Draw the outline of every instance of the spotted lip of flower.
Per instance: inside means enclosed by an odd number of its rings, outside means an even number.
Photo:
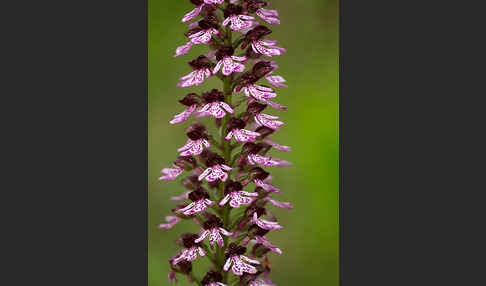
[[[268,23],[271,24],[277,25],[280,24],[280,20],[277,17],[279,16],[278,12],[279,11],[261,8],[256,11],[256,13],[257,15]]]
[[[271,98],[273,98],[277,96],[277,95],[273,90],[272,88],[262,86],[253,84],[249,84],[245,86],[244,86],[242,90],[243,90],[246,97],[255,99],[266,103],[277,109],[287,109],[287,107],[278,104],[269,100]]]
[[[206,92],[202,94],[205,103],[197,112],[200,114],[196,117],[213,116],[217,118],[222,118],[226,115],[226,111],[231,114],[235,111],[228,104],[224,102],[224,94],[216,89],[214,89],[209,92]]]
[[[229,131],[225,139],[226,140],[231,140],[232,137],[234,137],[236,141],[241,142],[251,142],[255,141],[258,136],[260,136],[260,133],[244,129],[242,128],[244,128],[246,124],[243,120],[236,118],[232,118],[231,117],[228,125],[228,129]]]
[[[174,116],[174,118],[169,122],[172,124],[180,123],[186,120],[194,112],[197,107],[199,103],[198,99],[198,95],[194,93],[189,93],[182,99],[178,101],[185,106],[189,107],[181,113]]]
[[[249,154],[248,157],[248,161],[250,165],[261,164],[259,165],[268,166],[286,167],[291,165],[288,161],[282,160],[281,159],[264,156],[257,154]]]
[[[234,208],[238,208],[242,205],[247,205],[251,203],[254,199],[248,197],[257,197],[259,193],[254,193],[242,191],[243,185],[239,182],[230,180],[226,185],[224,191],[225,197],[219,202],[219,206],[223,206],[229,201],[230,206]],[[250,196],[245,198],[243,195]]]
[[[234,234],[233,233],[228,231],[223,228],[219,226],[215,226],[213,227],[205,230],[195,241],[195,243],[199,243],[202,241],[209,235],[209,243],[212,250],[214,248],[214,244],[217,243],[221,249],[222,248],[224,247],[224,241],[221,235],[222,234],[226,236],[230,236]]]
[[[233,114],[234,110],[227,103],[220,101],[222,102],[213,102],[205,104],[199,111],[198,109],[198,113],[205,116],[206,115],[214,116],[216,118],[223,118],[226,114],[226,112]]]
[[[225,138],[226,140],[230,140],[233,136],[237,142],[251,142],[255,141],[258,136],[260,136],[260,134],[256,132],[244,129],[233,129],[233,130],[229,132]]]
[[[193,10],[183,16],[185,17],[182,18],[182,22],[187,22],[191,20],[200,14],[201,11],[205,4],[221,4],[225,1],[223,0],[193,0],[190,2],[198,6],[197,7],[193,9]]]
[[[251,222],[259,226],[260,228],[268,230],[275,230],[280,229],[283,227],[277,223],[279,222],[268,221],[263,219],[258,218],[258,216],[256,212],[254,212]]]
[[[230,29],[234,31],[239,31],[239,30],[251,28],[253,26],[259,23],[252,21],[252,20],[256,19],[252,16],[244,15],[238,15],[235,14],[231,15],[223,21],[222,26],[227,26],[231,21]]]
[[[179,82],[177,86],[180,87],[187,87],[195,85],[198,86],[203,82],[205,78],[209,78],[211,75],[211,71],[210,69],[212,65],[210,59],[203,55],[200,55],[199,57],[193,60],[188,63],[194,71],[183,77],[181,77]]]
[[[227,258],[226,262],[223,267],[224,272],[228,270],[233,263],[232,270],[235,275],[241,276],[244,272],[248,273],[253,274],[257,273],[258,271],[255,267],[249,264],[246,264],[243,260],[253,264],[260,264],[260,262],[256,260],[253,260],[243,255],[246,251],[246,247],[236,245],[235,243],[231,243],[228,247],[226,251],[225,256]]]
[[[214,204],[215,203],[210,200],[209,199],[209,194],[201,187],[199,187],[199,188],[189,194],[188,197],[192,202],[190,204],[183,208],[178,210],[177,212],[179,212],[187,216],[190,216],[196,213],[202,212],[204,211],[210,206]]]
[[[286,52],[287,51],[283,48],[275,46],[278,42],[275,40],[269,40],[263,39],[265,40],[252,41],[251,46],[254,52],[257,53],[267,56],[267,57],[278,56]]]
[[[272,129],[276,130],[281,126],[285,124],[281,121],[274,120],[280,118],[277,116],[273,116],[261,113],[259,113],[255,115],[255,122],[260,126],[265,126]]]
[[[206,169],[197,179],[201,180],[205,178],[207,182],[213,182],[219,179],[219,180],[226,181],[226,180],[228,176],[223,170],[227,171],[231,171],[233,168],[223,164],[219,165],[215,165]]]
[[[244,56],[243,57],[233,56],[225,56],[223,59],[219,60],[213,71],[213,74],[216,74],[221,68],[221,66],[223,66],[222,70],[222,74],[226,76],[227,76],[235,72],[243,72],[246,66],[238,62],[246,61],[244,60],[248,59]],[[233,61],[238,61],[236,62]]]
[[[172,261],[172,265],[175,265],[182,261],[186,261],[190,262],[196,259],[198,252],[201,257],[203,257],[206,255],[205,251],[196,243],[194,243],[194,239],[197,238],[197,234],[186,233],[181,236],[182,241],[183,245],[186,249],[185,249],[178,254]]]
[[[180,167],[174,164],[173,165],[174,168],[165,168],[161,170],[161,173],[165,174],[165,176],[159,177],[158,181],[159,180],[174,180],[185,170]]]
[[[194,141],[190,139],[188,139],[185,145],[177,150],[178,152],[182,152],[179,154],[182,156],[197,155],[201,154],[204,148],[205,147],[209,149],[210,145],[209,141],[203,138],[201,138]]]
[[[243,255],[234,254],[229,258],[227,260],[223,268],[224,271],[228,271],[231,264],[233,264],[232,269],[231,267],[232,271],[235,275],[241,276],[244,272],[252,274],[254,274],[258,272],[258,270],[253,266],[244,262],[243,260],[253,264],[260,264],[260,262],[256,260],[251,259]]]

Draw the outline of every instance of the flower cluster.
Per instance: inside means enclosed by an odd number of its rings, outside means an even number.
[[[277,41],[268,37],[273,31],[262,23],[273,25],[280,24],[278,11],[267,9],[268,0],[189,0],[196,7],[182,18],[183,23],[190,22],[185,35],[189,40],[176,49],[174,57],[178,57],[189,53],[193,45],[207,45],[210,51],[188,62],[191,72],[179,79],[178,86],[182,88],[201,85],[209,78],[214,76],[222,80],[223,90],[213,88],[200,94],[188,93],[179,102],[185,109],[170,120],[170,124],[180,124],[191,118],[212,117],[219,132],[212,135],[204,125],[196,121],[186,128],[187,141],[177,150],[178,156],[171,167],[162,169],[160,180],[174,180],[182,176],[183,191],[170,199],[178,203],[170,215],[165,217],[166,222],[159,225],[161,229],[170,229],[180,222],[193,221],[198,225],[199,233],[185,233],[176,241],[182,249],[169,260],[170,270],[168,277],[170,282],[177,282],[177,275],[187,276],[190,281],[205,286],[227,286],[231,272],[239,285],[277,285],[267,277],[270,272],[268,257],[270,253],[282,254],[282,250],[268,240],[266,233],[283,228],[270,211],[270,207],[292,209],[291,203],[278,201],[274,196],[281,193],[280,189],[270,183],[272,178],[266,167],[290,167],[290,162],[268,155],[271,150],[290,152],[290,147],[277,144],[270,139],[271,135],[285,124],[266,107],[284,110],[288,108],[276,102],[277,94],[275,87],[287,87],[284,77],[273,74],[278,68],[277,62],[269,59],[283,54],[285,49],[277,46]],[[203,278],[197,278],[192,271],[192,262],[198,259],[210,259],[212,266]],[[233,95],[241,98],[233,103]]]

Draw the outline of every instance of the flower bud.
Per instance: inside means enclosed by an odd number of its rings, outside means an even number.
[[[246,86],[246,85],[255,83],[259,79],[251,72],[245,72],[241,77],[239,81],[239,82],[241,85],[242,86]]]
[[[198,104],[199,102],[198,98],[199,96],[198,94],[194,93],[188,93],[183,99],[179,100],[180,103],[186,106],[190,106],[194,104]]]
[[[191,3],[197,6],[198,6],[204,3],[204,1],[202,0],[190,0],[190,4]]]
[[[176,257],[171,257],[173,258],[169,259],[170,268],[176,271],[180,272],[187,275],[188,274],[192,271],[192,263],[188,261],[182,260],[184,261],[181,261],[175,265],[172,264],[172,263],[175,258]],[[175,277],[175,272],[172,278],[174,280],[176,280]]]
[[[202,124],[198,122],[193,122],[186,130],[186,134],[190,139],[194,141],[202,138],[207,139],[208,137],[206,130],[206,128]]]
[[[213,89],[209,92],[205,92],[202,94],[203,100],[204,98],[205,103],[208,103],[220,101],[224,101],[224,93],[216,89]]]
[[[233,255],[241,255],[245,254],[246,250],[246,247],[240,246],[239,246],[234,242],[230,244],[226,250],[225,255],[226,259],[227,258],[231,257]]]
[[[254,214],[256,212],[258,217],[259,217],[266,214],[266,209],[262,207],[259,207],[253,204],[254,205],[250,205],[245,211],[245,215],[249,217],[253,216],[253,212]]]
[[[200,55],[200,56],[193,60],[187,63],[191,66],[192,69],[196,70],[204,68],[211,68],[212,64],[210,60],[205,56],[204,55]]]
[[[248,105],[247,108],[246,112],[251,115],[255,115],[262,112],[267,106],[267,104],[262,104],[255,101],[254,101]]]
[[[267,6],[268,4],[268,2],[261,0],[247,0],[242,3],[242,8],[250,13],[254,13],[261,8]]]
[[[185,233],[181,235],[178,240],[177,243],[182,245],[183,247],[188,248],[199,245],[200,244],[193,242],[199,237],[197,234],[191,233]]]
[[[274,70],[274,68],[269,61],[260,61],[254,65],[252,69],[252,73],[256,76],[254,77],[261,78],[265,76],[265,75]]]
[[[242,120],[238,118],[232,117],[231,117],[228,124],[227,132],[228,132],[234,129],[242,129],[245,127],[246,123]]]
[[[253,167],[249,172],[249,176],[252,180],[254,179],[258,179],[263,181],[264,180],[271,174],[267,172],[260,167]]]
[[[184,178],[181,182],[184,187],[189,190],[193,190],[201,186],[202,182],[198,180],[198,175],[191,175],[191,176]]]
[[[244,188],[243,187],[240,182],[236,181],[229,180],[226,184],[226,185],[224,189],[224,194],[226,195],[232,192],[239,191],[240,191]]]
[[[225,164],[225,159],[218,154],[210,151],[205,150],[206,152],[203,151],[201,154],[201,158],[204,160],[207,167],[211,167],[215,165],[224,164]]]
[[[202,187],[198,187],[197,189],[188,194],[188,198],[192,201],[194,202],[203,199],[209,199],[210,197],[207,191]]]
[[[260,136],[258,136],[262,139],[272,134],[275,130],[272,129],[265,126],[260,126],[254,131],[260,133]]]
[[[207,220],[203,223],[202,227],[207,230],[210,229],[217,227],[222,227],[223,225],[222,221],[218,217],[213,215],[212,217]]]
[[[177,160],[173,163],[177,166],[187,171],[192,170],[197,167],[197,163],[195,159],[191,156],[179,156]]]
[[[219,20],[216,15],[210,14],[203,19],[198,22],[199,27],[205,30],[208,29],[212,28],[216,28],[217,29],[219,27],[218,22],[219,24]]]
[[[201,284],[204,285],[209,285],[212,283],[214,283],[221,282],[223,278],[221,274],[218,272],[211,270],[212,271],[208,271],[201,281]]]
[[[233,56],[234,52],[234,48],[231,46],[220,46],[216,53],[216,57],[217,61],[223,60],[222,59],[226,56]]]
[[[247,33],[245,36],[245,41],[248,43],[259,40],[263,37],[273,32],[270,29],[263,25],[258,25],[260,26],[257,26],[248,32]]]
[[[242,14],[242,7],[238,5],[232,4],[228,4],[227,8],[225,9],[224,10],[224,18],[227,18],[232,15],[238,15]]]

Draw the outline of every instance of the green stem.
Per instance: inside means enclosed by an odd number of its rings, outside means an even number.
[[[203,286],[201,282],[201,279],[198,279],[192,271],[189,273],[189,275],[192,279],[193,280],[200,286]]]

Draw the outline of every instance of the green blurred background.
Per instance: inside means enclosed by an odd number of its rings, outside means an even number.
[[[273,168],[269,170],[274,178],[273,183],[282,189],[282,195],[276,195],[279,200],[293,202],[294,210],[270,208],[285,228],[269,233],[268,239],[283,250],[283,255],[271,254],[272,268],[271,278],[280,286],[295,285],[338,285],[339,195],[338,87],[338,0],[273,0],[270,9],[278,9],[282,25],[269,26],[274,32],[266,38],[279,40],[279,46],[287,48],[287,53],[275,58],[281,68],[274,74],[282,75],[288,82],[290,88],[277,88],[276,102],[289,106],[289,110],[280,112],[268,106],[266,113],[277,115],[286,123],[272,138],[275,142],[293,147],[290,153],[272,151],[272,155],[291,161],[293,166],[286,168]],[[169,269],[168,258],[176,254],[178,249],[173,242],[184,231],[198,232],[194,223],[182,222],[169,231],[156,228],[175,205],[168,197],[181,194],[184,190],[179,181],[157,182],[161,169],[171,165],[177,155],[176,149],[186,142],[184,130],[192,120],[174,126],[168,123],[172,116],[185,108],[177,102],[187,93],[205,91],[215,87],[222,90],[222,84],[215,76],[198,87],[182,89],[176,87],[177,79],[191,71],[186,62],[208,51],[205,47],[194,46],[189,54],[176,58],[172,57],[176,47],[186,42],[183,32],[187,29],[187,24],[180,23],[182,16],[195,7],[186,0],[148,0],[148,76],[149,92],[148,121],[149,196],[148,223],[149,254],[148,267],[149,286],[169,285],[167,275]],[[194,264],[194,272],[201,278],[208,266],[207,259],[200,259]],[[180,277],[178,285],[190,285],[184,277]]]

